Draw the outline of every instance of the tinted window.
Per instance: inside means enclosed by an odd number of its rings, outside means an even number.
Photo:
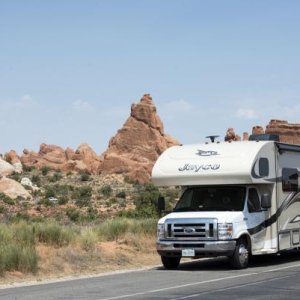
[[[258,193],[256,189],[252,188],[250,188],[248,194],[248,199],[247,203],[249,213],[261,211],[260,201]]]
[[[298,191],[298,173],[297,169],[287,168],[283,168],[282,171],[282,190],[285,192]]]
[[[190,188],[186,190],[175,207],[174,211],[238,211],[242,211],[244,207],[245,197],[245,187],[234,187],[214,186],[209,187],[200,187]]]

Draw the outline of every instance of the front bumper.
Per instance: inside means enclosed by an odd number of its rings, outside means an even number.
[[[162,256],[171,256],[182,257],[182,249],[195,249],[195,257],[219,256],[230,256],[234,253],[236,245],[236,240],[224,241],[205,241],[201,242],[189,241],[176,241],[174,240],[172,241],[161,240],[157,242],[157,252]]]

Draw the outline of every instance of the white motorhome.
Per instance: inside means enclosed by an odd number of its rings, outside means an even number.
[[[182,186],[182,194],[173,211],[162,218],[158,221],[157,236],[157,250],[161,257],[163,265],[167,268],[177,268],[182,257],[198,258],[212,256],[229,256],[234,268],[247,268],[250,254],[255,255],[276,253],[286,250],[300,247],[300,183],[299,179],[300,165],[300,146],[281,143],[276,135],[252,135],[248,141],[234,142],[218,142],[181,146],[175,146],[168,149],[159,157],[152,171],[152,180],[156,186]],[[164,209],[164,198],[158,200],[160,208]]]

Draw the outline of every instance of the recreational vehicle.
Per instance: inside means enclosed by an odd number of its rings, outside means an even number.
[[[180,186],[182,193],[173,211],[163,217],[158,221],[157,232],[157,249],[165,268],[177,268],[182,257],[198,258],[212,256],[228,256],[233,266],[239,269],[248,267],[249,255],[273,254],[286,250],[300,247],[300,183],[299,179],[300,165],[300,146],[280,143],[277,135],[251,135],[249,141],[231,142],[215,142],[213,136],[210,143],[179,146],[175,146],[168,149],[160,156],[154,166],[152,173],[152,180],[156,186]],[[165,209],[164,198],[160,197],[158,204],[161,210]]]

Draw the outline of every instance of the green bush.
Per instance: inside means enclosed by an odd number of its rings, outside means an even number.
[[[0,193],[0,200],[1,200],[5,203],[9,205],[13,205],[15,204],[14,200],[5,194],[1,192]]]
[[[156,235],[157,219],[152,218],[148,219],[140,220],[124,218],[115,218],[115,219],[107,221],[101,224],[98,228],[98,233],[101,240],[109,240],[107,241],[117,240],[121,237],[123,237],[126,233],[130,233],[136,235]]]
[[[24,221],[21,221],[17,223],[10,226],[13,232],[13,238],[19,245],[28,246],[34,246],[35,242],[35,227],[32,226],[28,224]]]
[[[109,241],[114,241],[112,240],[118,241],[119,237],[123,235],[128,231],[129,223],[128,219],[122,218],[119,218],[111,220],[105,222],[99,226],[98,233],[102,239]]]
[[[126,198],[126,194],[125,191],[121,191],[117,193],[116,196],[116,197],[125,199]]]
[[[73,238],[73,234],[71,230],[65,227],[63,227],[56,223],[41,223],[36,226],[36,230],[35,230],[38,241],[42,243],[53,245],[61,247],[61,246],[65,246],[69,244]]]
[[[66,210],[66,214],[69,219],[74,222],[77,222],[79,219],[80,218],[80,214],[78,210],[74,208],[67,208]]]
[[[138,216],[143,218],[147,218],[158,217],[158,212],[156,207],[157,203],[157,200],[160,194],[160,193],[157,187],[156,187],[152,184],[147,184],[144,186],[144,190],[139,193],[134,200],[134,203],[136,207],[137,215]]]
[[[64,205],[68,203],[69,199],[66,197],[60,197],[58,201],[59,206],[60,205]]]
[[[99,191],[101,194],[107,197],[111,196],[112,192],[112,188],[108,185],[106,185],[102,187]]]
[[[38,263],[38,256],[34,247],[28,246],[23,246],[18,244],[12,243],[7,243],[9,244],[4,244],[0,246],[0,271],[2,274],[6,271],[12,271],[14,270],[24,272],[30,272],[34,273],[37,271]]]
[[[62,174],[59,172],[55,172],[52,176],[48,177],[48,180],[51,182],[56,182],[62,179]]]
[[[14,171],[13,171],[11,175],[7,176],[10,178],[16,181],[20,182],[21,178],[21,175],[18,173]]]
[[[90,179],[90,174],[86,173],[82,173],[80,176],[80,180],[83,181],[89,181]]]
[[[81,248],[85,250],[86,251],[90,251],[94,250],[98,241],[98,236],[96,232],[91,228],[83,228],[80,233],[79,237],[78,238]]]
[[[47,175],[50,170],[50,168],[46,166],[43,166],[41,169],[42,175],[45,176]]]
[[[27,166],[24,164],[21,166],[23,167],[23,171],[26,172],[30,172],[34,170],[36,168],[33,166]]]

